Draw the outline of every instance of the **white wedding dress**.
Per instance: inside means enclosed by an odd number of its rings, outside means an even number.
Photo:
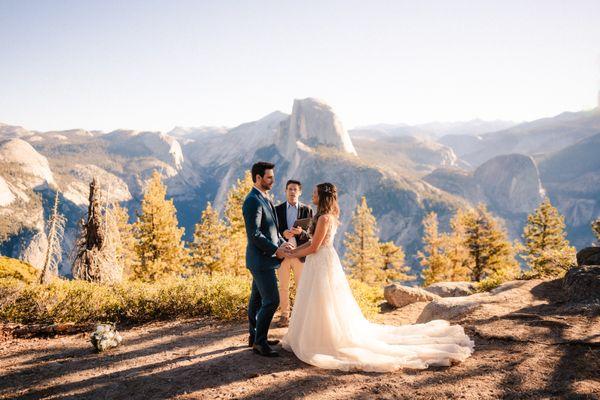
[[[405,368],[425,369],[429,366],[448,366],[453,362],[463,361],[472,354],[474,344],[459,325],[450,325],[447,321],[437,320],[424,324],[397,326],[375,324],[368,321],[363,315],[352,293],[338,256],[333,246],[333,241],[337,227],[337,221],[329,229],[322,244],[317,252],[307,257],[297,292],[287,332],[282,341],[283,348],[294,353],[302,361],[321,368],[349,371],[355,370],[385,372]]]

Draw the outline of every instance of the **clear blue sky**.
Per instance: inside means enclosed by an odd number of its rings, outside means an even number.
[[[293,98],[320,97],[333,106],[346,127],[374,123],[449,121],[475,118],[527,120],[595,106],[600,82],[600,1],[290,1],[14,1],[0,0],[0,122],[42,130],[76,128],[111,130],[118,128],[168,130],[175,126],[223,125],[232,126],[256,119],[274,110],[290,112]]]

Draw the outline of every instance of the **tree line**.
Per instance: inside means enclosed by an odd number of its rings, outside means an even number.
[[[80,233],[72,257],[74,278],[98,282],[115,282],[123,279],[153,282],[171,275],[189,276],[198,273],[212,274],[216,272],[248,277],[245,262],[246,237],[242,212],[242,203],[253,185],[249,170],[233,186],[227,194],[222,217],[209,201],[194,229],[193,241],[186,243],[183,239],[184,229],[179,227],[173,199],[167,199],[167,191],[159,173],[155,171],[148,182],[135,221],[130,224],[127,209],[101,198],[96,180],[91,183],[87,216],[81,223]],[[547,197],[528,218],[523,233],[524,244],[518,241],[510,242],[506,231],[499,220],[481,204],[474,208],[457,210],[450,222],[450,232],[440,232],[437,214],[431,211],[423,220],[423,249],[416,254],[421,267],[420,274],[425,285],[443,281],[501,282],[519,277],[521,273],[517,257],[521,257],[531,269],[523,277],[549,277],[561,275],[575,263],[575,251],[566,238],[564,219]],[[405,261],[405,254],[401,246],[380,240],[376,219],[363,196],[352,216],[351,227],[344,237],[345,252],[344,265],[349,276],[372,285],[381,285],[388,282],[415,280]],[[53,248],[49,248],[40,281],[46,282],[56,274],[60,251],[57,247],[64,222],[57,211],[58,192],[49,222],[48,235]],[[593,230],[600,241],[600,218],[592,223]]]

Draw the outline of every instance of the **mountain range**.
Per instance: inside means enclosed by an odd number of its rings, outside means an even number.
[[[139,205],[146,182],[154,170],[160,171],[178,210],[179,220],[189,241],[207,200],[222,208],[228,190],[257,159],[275,162],[277,181],[273,191],[277,200],[283,201],[285,180],[292,178],[302,180],[305,192],[301,200],[309,201],[312,185],[329,180],[339,186],[342,225],[335,244],[343,252],[343,233],[349,229],[352,212],[363,194],[378,220],[381,239],[394,241],[405,248],[410,266],[418,265],[414,256],[421,246],[422,220],[430,210],[438,213],[443,229],[456,209],[482,202],[504,220],[512,238],[519,237],[527,216],[546,194],[565,216],[569,238],[576,247],[588,246],[593,240],[589,224],[600,212],[600,108],[521,123],[473,120],[462,123],[435,123],[419,125],[375,125],[347,131],[331,107],[320,99],[295,99],[290,114],[275,111],[257,120],[234,127],[178,127],[166,133],[120,130],[108,132],[76,130],[40,132],[0,123],[0,241],[0,253],[23,259],[39,266],[47,242],[43,227],[56,190],[60,190],[60,210],[67,218],[61,274],[70,274],[69,255],[87,204],[88,184],[94,176],[102,183],[104,197],[128,206],[132,220]]]

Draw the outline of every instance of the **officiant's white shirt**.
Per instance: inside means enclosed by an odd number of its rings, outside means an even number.
[[[299,208],[300,203],[299,202],[295,205],[293,205],[286,201],[286,213],[287,225],[288,229],[291,229],[296,221],[298,216]]]

